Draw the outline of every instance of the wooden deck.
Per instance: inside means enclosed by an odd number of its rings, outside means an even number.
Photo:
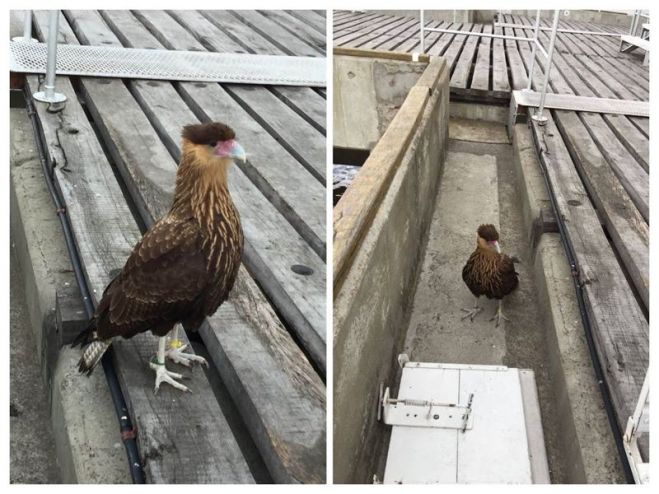
[[[230,298],[200,331],[202,342],[211,359],[210,372],[182,370],[193,393],[186,396],[166,385],[154,396],[154,376],[147,366],[156,349],[156,340],[150,333],[114,343],[117,369],[131,414],[149,483],[252,483],[258,481],[317,483],[325,482],[325,271],[325,92],[303,87],[276,87],[68,77],[57,77],[57,90],[69,96],[64,111],[49,114],[45,104],[35,103],[52,164],[56,185],[63,197],[90,288],[100,296],[113,271],[121,267],[145,227],[166,213],[172,199],[182,125],[203,121],[222,120],[234,128],[249,157],[248,163],[231,171],[230,189],[241,215],[246,237],[244,264]],[[59,43],[325,57],[325,13],[313,11],[87,11],[66,11],[60,16]],[[35,32],[41,40],[47,30],[47,12],[35,12]],[[27,76],[29,91],[36,91],[41,78]],[[241,427],[249,432],[248,442],[235,431]],[[258,464],[264,464],[268,473],[258,473]],[[12,12],[13,19],[22,19],[22,13]]]
[[[527,61],[531,43],[456,34],[427,32],[425,39],[425,52],[432,55],[445,57],[451,72],[450,86],[452,94],[471,99],[508,99],[511,89],[525,89],[528,79]],[[619,41],[616,37],[566,34],[559,34],[556,48],[584,78],[593,79],[593,84],[603,83],[608,86],[610,75],[622,84],[629,83],[629,91],[639,98],[647,98],[649,75],[649,67],[641,65],[642,55],[637,53],[622,53],[618,51]],[[334,46],[406,52],[410,53],[420,51],[419,19],[360,12],[336,11],[334,15]],[[429,20],[424,25],[429,28],[440,28],[483,33],[490,33],[532,37],[532,30],[499,27],[493,28],[492,24],[457,23]],[[619,28],[566,20],[561,18],[561,27],[604,32],[624,32]],[[505,15],[504,22],[511,23],[533,25],[535,20],[520,16]],[[548,32],[541,31],[540,38],[544,47],[548,48]],[[550,26],[549,20],[542,20],[544,26]]]
[[[649,119],[635,116],[552,110],[547,126],[533,126],[538,152],[547,168],[547,176],[556,197],[558,212],[565,219],[566,235],[574,250],[587,311],[594,331],[594,343],[601,362],[619,426],[623,431],[637,401],[648,365],[649,345],[648,311],[649,305]],[[643,54],[619,53],[619,37],[558,33],[548,92],[591,97],[649,102],[649,70],[642,64]],[[451,71],[451,99],[494,104],[508,104],[511,89],[525,89],[528,79],[530,43],[450,34],[427,33],[426,53],[447,58]],[[334,12],[334,45],[410,52],[419,51],[419,20],[362,12]],[[427,26],[491,33],[492,25],[428,21]],[[616,28],[560,19],[561,27],[595,31],[610,31]],[[538,53],[532,84],[536,91],[541,87],[546,66],[544,58]],[[493,32],[532,38],[532,29],[496,28]],[[505,15],[504,22],[532,25],[534,19]],[[549,32],[541,31],[539,37],[545,49],[549,44]],[[646,437],[641,439],[641,452],[647,458],[648,450]],[[543,26],[549,26],[551,21],[543,20]]]

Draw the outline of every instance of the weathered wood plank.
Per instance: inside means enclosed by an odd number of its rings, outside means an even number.
[[[164,386],[156,396],[153,392],[153,375],[147,365],[155,350],[156,339],[146,333],[127,340],[114,342],[117,369],[133,420],[138,430],[138,442],[148,482],[241,483],[254,481],[219,405],[210,391],[207,379],[199,368],[194,370],[186,384],[197,393],[181,401],[180,392]],[[72,87],[66,77],[59,77],[58,89],[69,97],[66,108],[58,114],[47,113],[45,105],[38,104],[37,109],[52,158],[56,161],[55,179],[65,201],[87,280],[96,298],[101,294],[112,272],[122,267],[133,246],[142,236],[124,199],[119,186]],[[36,90],[38,79],[34,76],[28,76],[30,87]],[[39,22],[37,13],[34,24]]]
[[[334,46],[342,46],[352,42],[370,34],[379,34],[389,26],[395,23],[396,19],[389,16],[381,16],[366,25],[360,24],[345,31],[334,33]]]
[[[630,276],[644,303],[648,305],[649,277],[649,228],[611,167],[618,162],[612,161],[611,166],[589,134],[589,130],[597,137],[603,137],[602,131],[606,125],[601,119],[593,119],[591,115],[583,115],[584,122],[588,125],[588,130],[575,112],[555,111],[555,117],[558,128],[574,162],[595,205]],[[635,177],[637,182],[642,182],[644,177]],[[630,175],[634,170],[626,170]],[[610,155],[613,151],[605,151]]]
[[[451,41],[450,45],[443,54],[446,59],[450,73],[452,74],[456,66],[458,58],[467,40],[468,36],[464,35],[456,35]],[[469,23],[463,24],[459,30],[464,31],[471,31],[476,28],[476,25]]]
[[[361,48],[368,49],[377,49],[394,51],[396,46],[397,46],[408,38],[412,33],[412,31],[416,31],[418,37],[419,29],[419,21],[415,19],[404,18],[404,22],[403,22],[387,32],[371,40],[367,43],[361,46]]]
[[[295,35],[299,39],[313,47],[319,53],[326,54],[326,38],[324,32],[324,23],[322,31],[317,30],[305,15],[305,11],[294,11],[290,12],[279,10],[260,10],[259,13]],[[313,17],[318,18],[315,14]]]
[[[273,20],[254,10],[231,10],[230,13],[244,24],[259,34],[275,46],[278,47],[281,52],[289,55],[318,57],[323,55],[323,51],[315,46],[306,43],[285,29]]]
[[[342,45],[356,48],[359,47],[365,47],[369,41],[380,36],[385,36],[385,39],[388,39],[388,33],[405,23],[405,18],[389,17],[382,22],[376,25],[371,25],[368,30],[362,30],[358,31],[359,37],[350,36],[350,40],[342,43]]]
[[[397,47],[397,50],[408,53],[420,51],[420,32],[417,24],[417,28],[413,35],[411,36]],[[427,54],[429,49],[433,46],[442,33],[434,32],[425,32],[425,40],[424,47]],[[446,23],[442,21],[433,21],[431,20],[425,24],[426,27],[435,28],[446,27]]]
[[[567,235],[576,255],[587,311],[592,325],[595,344],[620,429],[625,430],[627,420],[633,412],[648,366],[648,325],[605,236],[596,213],[590,204],[589,199],[568,152],[551,117],[544,127],[532,122],[537,141],[541,144],[540,155],[556,197],[558,210],[564,219],[567,230]]]
[[[591,136],[598,145],[601,152],[611,166],[613,171],[647,224],[649,220],[649,175],[627,150],[601,116],[583,112],[581,117]]]
[[[492,41],[492,38],[486,37],[481,37],[479,40],[475,68],[474,66],[473,76],[469,88],[486,92],[490,86],[490,49]],[[483,33],[490,34],[492,33],[492,26],[486,24],[483,29]]]
[[[504,43],[505,48],[508,58],[512,82],[512,89],[518,90],[526,88],[528,83],[528,74],[522,61],[521,56],[516,41],[508,39],[506,39]],[[504,30],[504,34],[508,36],[514,35],[514,29],[506,27]],[[504,16],[505,22],[512,22],[512,19],[509,19]]]
[[[511,89],[508,74],[508,69],[506,59],[505,48],[503,39],[495,39],[492,41],[493,45],[492,64],[493,68],[492,82],[493,90],[496,92],[509,93]],[[494,30],[494,34],[503,34],[502,28],[498,27]]]
[[[533,75],[532,76],[532,88],[538,91],[542,88],[547,62],[540,53],[536,53]],[[528,79],[528,74],[530,70],[530,61],[531,49],[530,42],[522,41],[516,41],[520,55]],[[567,88],[567,84],[561,84],[564,81],[553,70],[550,74],[549,84],[547,90],[549,92],[571,92]],[[532,37],[532,30],[528,29],[523,29],[513,28],[514,36]],[[522,23],[521,19],[517,16],[510,16],[512,21],[518,24]],[[560,89],[556,86],[560,84]]]
[[[479,42],[479,37],[475,36],[468,36],[463,49],[456,63],[450,82],[450,88],[467,88],[472,67],[473,62]],[[472,27],[472,32],[480,33],[483,27],[481,24],[477,24]]]
[[[323,41],[323,46],[325,46],[326,42],[327,19],[325,13],[321,16],[305,10],[287,10],[286,12],[314,29],[321,34]]]
[[[649,141],[626,117],[619,115],[604,115],[605,119],[620,141],[646,172],[649,172]]]
[[[201,334],[209,348],[219,349],[211,353],[235,401],[242,405],[240,409],[272,475],[279,482],[320,482],[324,477],[324,440],[325,434],[323,385],[313,369],[276,317],[265,298],[245,270],[241,269],[238,282],[229,299]],[[143,203],[149,217],[159,217],[167,211],[172,191],[161,191],[145,170],[154,169],[162,162],[170,165],[158,172],[173,183],[176,168],[167,151],[159,142],[146,146],[130,146],[130,134],[123,129],[150,128],[150,124],[127,92],[110,91],[107,85],[97,90],[92,86],[86,99],[117,163],[137,186],[132,192],[137,201]],[[261,242],[275,243],[293,258],[283,260],[282,268],[294,282],[295,275],[290,274],[290,265],[306,255],[309,265],[315,258],[321,272],[323,267],[312,252],[302,253],[303,243],[291,229],[245,177],[234,170],[231,181],[233,196],[241,212],[248,241],[258,234]],[[134,81],[134,95],[146,105],[153,119],[157,119],[160,136],[167,135],[170,145],[175,142],[177,152],[181,124],[198,121],[171,85],[165,82]],[[128,25],[132,18],[128,12],[112,11],[105,14],[116,24]],[[134,26],[128,39],[136,47],[138,38],[148,43],[149,33]],[[270,271],[260,276],[281,279],[280,273]],[[124,111],[119,115],[110,110],[118,104]],[[272,394],[275,390],[286,391],[275,399]],[[307,438],[307,442],[300,441],[300,434]],[[285,364],[288,368],[279,368],[276,364]],[[143,131],[140,142],[145,142]]]
[[[450,46],[456,35],[447,33],[437,33],[440,34],[432,46],[426,44],[426,52],[430,55],[437,55],[442,56],[446,53]],[[460,30],[464,27],[462,23],[451,23],[444,27],[448,29],[456,30]]]

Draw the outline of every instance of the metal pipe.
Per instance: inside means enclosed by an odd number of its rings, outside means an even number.
[[[12,41],[21,42],[29,42],[38,43],[37,39],[32,38],[32,10],[26,10],[24,16],[23,36],[17,36],[12,38]]]
[[[559,33],[574,34],[597,35],[602,36],[606,36],[619,37],[620,33],[607,32],[591,31],[565,28],[561,28],[557,30]],[[535,26],[525,24],[503,23],[496,22],[494,25],[496,27],[505,27],[523,29],[531,29]],[[542,31],[551,31],[550,27],[541,26],[539,29]]]
[[[553,54],[557,32],[559,19],[559,10],[555,10],[554,18],[552,26],[552,32],[550,40],[550,44],[548,49],[547,64],[545,68],[545,74],[540,98],[540,102],[538,110],[532,118],[543,125],[546,122],[547,118],[543,116],[543,113],[549,79],[552,63]]]
[[[27,41],[31,39],[32,37],[32,14],[31,10],[27,10],[25,13],[24,18],[24,27],[23,40]]]
[[[482,37],[502,39],[523,41],[532,42],[534,38],[519,37],[497,34],[466,31],[448,29],[438,28],[425,28],[424,30],[426,31],[444,33],[461,35],[472,36],[478,36]]]
[[[52,103],[60,103],[66,101],[66,95],[55,92],[56,65],[57,59],[57,43],[59,15],[59,10],[51,10],[49,16],[49,20],[47,44],[47,56],[46,79],[44,86],[44,91],[37,92],[33,96],[37,101]]]
[[[548,54],[547,52],[542,45],[538,39],[536,43],[538,51],[545,57],[543,58],[547,59],[548,58]]]
[[[420,43],[421,53],[425,53],[425,47],[424,22],[424,9],[420,10]]]
[[[540,22],[540,10],[538,9],[537,11],[534,32],[534,41],[532,45],[529,73],[527,87],[528,91],[532,90],[532,83],[534,70],[535,66],[535,62],[536,50],[539,44],[538,37],[539,28]]]
[[[54,96],[55,90],[56,60],[57,60],[57,40],[59,16],[59,10],[54,10],[50,12],[49,19],[49,25],[47,47],[47,64],[45,90],[46,96],[50,98]]]

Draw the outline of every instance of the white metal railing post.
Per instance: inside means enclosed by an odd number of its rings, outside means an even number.
[[[47,46],[47,56],[46,79],[44,86],[44,91],[40,91],[33,94],[34,99],[38,101],[50,103],[58,103],[66,101],[66,96],[55,91],[57,49],[58,24],[59,20],[59,10],[54,10],[50,12],[49,19]]]
[[[540,21],[540,11],[538,8],[536,16],[536,20],[534,30],[534,41],[532,45],[530,65],[529,72],[528,81],[526,90],[531,92],[532,88],[532,83],[535,64],[536,50],[539,42],[538,40],[538,36]]]
[[[17,41],[30,42],[37,43],[39,40],[32,38],[32,10],[26,10],[24,16],[24,20],[23,37],[16,37],[12,38],[12,41]]]
[[[425,53],[424,24],[424,9],[420,10],[420,43],[421,53]]]
[[[541,125],[547,122],[547,117],[543,116],[543,113],[546,95],[552,63],[553,54],[557,32],[559,19],[559,10],[555,10],[549,47],[547,54],[547,61],[545,71],[543,84],[540,97],[540,102],[538,111],[531,117]]]

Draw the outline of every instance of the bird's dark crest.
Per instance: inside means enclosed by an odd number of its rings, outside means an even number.
[[[182,132],[182,137],[190,141],[194,144],[201,145],[208,145],[212,146],[216,145],[218,141],[224,141],[236,138],[235,137],[235,133],[232,128],[222,123],[216,122],[211,123],[195,124],[184,126]]]
[[[479,226],[478,231],[477,229],[478,236],[489,242],[495,241],[499,241],[499,234],[496,229],[494,225],[490,224],[484,224]]]

